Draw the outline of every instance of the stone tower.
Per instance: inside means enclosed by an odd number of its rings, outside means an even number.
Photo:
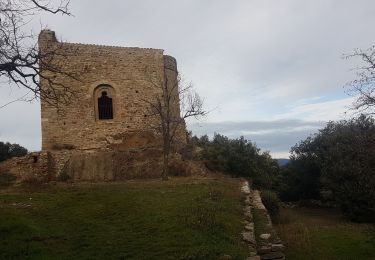
[[[48,70],[42,71],[48,78],[52,78],[71,91],[73,95],[70,101],[55,107],[41,97],[42,146],[42,150],[49,151],[65,149],[84,150],[123,150],[156,146],[160,143],[160,139],[154,131],[158,118],[148,116],[149,105],[146,101],[162,95],[162,89],[164,82],[170,87],[177,83],[177,64],[174,58],[163,54],[163,50],[157,49],[106,46],[86,44],[65,43],[57,41],[55,33],[49,30],[42,30],[39,36],[39,46],[41,53],[57,53],[47,61],[61,69],[65,74],[52,72]],[[41,79],[41,87],[45,90],[49,88],[47,79]],[[175,100],[173,110],[179,113],[179,101]],[[184,142],[182,135],[179,135],[182,142]]]

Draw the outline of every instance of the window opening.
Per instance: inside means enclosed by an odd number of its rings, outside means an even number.
[[[113,119],[113,105],[112,98],[108,97],[108,95],[106,91],[104,91],[101,93],[101,97],[98,98],[98,106],[99,118],[100,120]]]

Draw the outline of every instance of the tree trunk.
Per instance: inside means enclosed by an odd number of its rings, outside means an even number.
[[[163,165],[162,180],[168,180],[169,170],[169,154],[166,154],[166,152],[163,156]]]
[[[169,170],[169,162],[170,148],[170,144],[168,142],[164,142],[163,157],[163,165],[162,180],[168,180]]]

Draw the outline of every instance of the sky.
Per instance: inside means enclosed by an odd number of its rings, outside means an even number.
[[[41,25],[55,31],[59,39],[70,42],[136,47],[159,48],[177,59],[179,70],[185,81],[191,82],[204,101],[206,110],[210,111],[206,117],[198,121],[188,120],[188,129],[198,135],[220,133],[235,139],[242,136],[255,143],[264,151],[269,151],[274,158],[288,158],[290,147],[324,127],[327,121],[347,118],[353,98],[346,93],[345,84],[356,77],[354,68],[360,64],[358,60],[343,59],[343,55],[352,53],[355,48],[367,49],[375,44],[374,26],[375,22],[375,0],[221,0],[158,0],[125,0],[121,1],[71,0],[70,10],[74,16],[44,15],[29,23],[37,34]],[[18,143],[32,150],[39,150],[41,145],[40,103],[15,102],[0,109],[0,140]],[[0,106],[21,96],[23,92],[0,81]]]

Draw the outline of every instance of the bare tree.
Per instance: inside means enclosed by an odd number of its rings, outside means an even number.
[[[52,61],[56,55],[60,55],[55,49],[44,53],[39,52],[36,40],[36,36],[30,31],[27,28],[28,23],[34,18],[43,13],[70,15],[68,10],[69,0],[0,0],[0,79],[9,83],[10,86],[15,85],[20,88],[24,88],[27,92],[21,99],[29,101],[38,98],[43,98],[47,103],[55,104],[60,100],[66,101],[66,95],[69,94],[69,89],[63,86],[47,73],[42,73],[42,70],[51,72],[64,74],[73,77],[71,74],[65,73],[55,64]],[[48,87],[42,89],[40,83],[43,78]]]
[[[358,96],[353,104],[353,109],[361,113],[372,115],[375,114],[375,46],[373,46],[367,50],[357,49],[351,54],[343,57],[347,59],[352,58],[357,58],[361,59],[363,65],[356,68],[357,78],[347,84],[349,90],[349,94],[354,96]]]
[[[193,88],[192,84],[190,83],[186,85],[182,83],[181,79],[178,75],[177,80],[172,80],[175,82],[169,82],[170,80],[167,76],[162,84],[154,84],[155,86],[163,88],[162,95],[154,97],[154,100],[145,100],[149,105],[149,115],[157,117],[157,122],[156,131],[162,136],[163,148],[163,166],[162,179],[167,181],[169,173],[169,160],[173,147],[176,143],[176,135],[185,130],[185,119],[193,117],[197,119],[207,114],[203,107],[203,101],[197,92]]]

